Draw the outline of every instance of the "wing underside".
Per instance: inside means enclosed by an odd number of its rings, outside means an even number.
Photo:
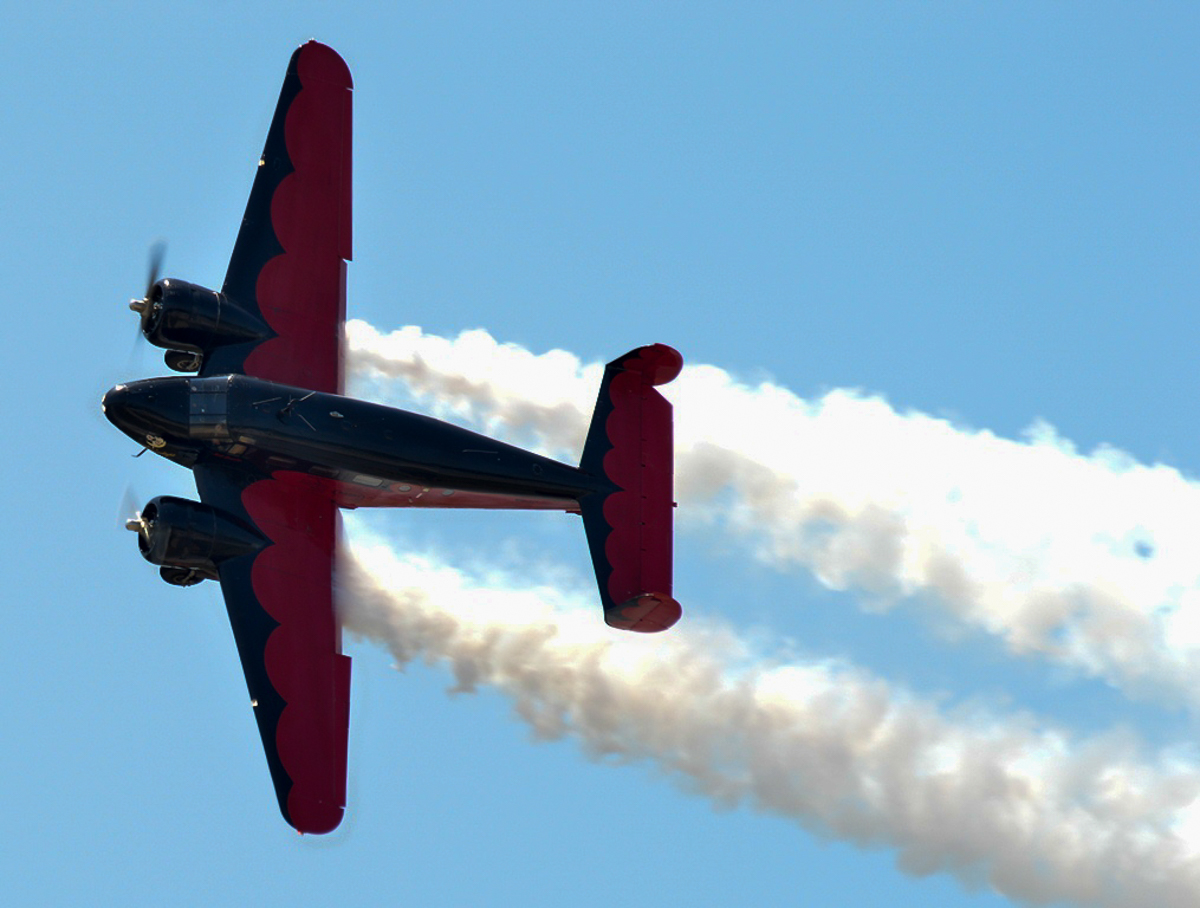
[[[200,374],[204,376],[238,372],[289,385],[334,393],[342,391],[342,351],[346,301],[346,261],[351,258],[351,161],[352,83],[348,67],[335,51],[314,41],[301,46],[291,58],[222,290],[237,306],[259,317],[274,333],[268,339],[220,347],[207,355]]]
[[[339,532],[338,511],[331,497],[319,490],[223,470],[214,466],[198,466],[194,471],[202,500],[253,527],[270,542],[258,552],[227,560],[219,566],[220,582],[272,778],[284,818],[300,832],[325,833],[338,826],[344,811],[349,710],[350,659],[341,653],[340,629],[334,604],[333,571]]]

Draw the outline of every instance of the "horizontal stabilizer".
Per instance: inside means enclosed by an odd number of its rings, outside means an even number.
[[[580,466],[585,472],[608,480],[609,489],[583,498],[582,514],[608,625],[644,633],[664,630],[677,622],[683,611],[672,595],[673,511],[673,407],[654,387],[672,381],[682,369],[682,356],[668,345],[656,344],[637,348],[607,364]]]

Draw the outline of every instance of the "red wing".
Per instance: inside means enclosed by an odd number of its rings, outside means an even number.
[[[301,46],[291,58],[222,291],[243,309],[260,316],[276,335],[266,340],[217,348],[205,359],[201,376],[238,372],[290,385],[339,394],[342,389],[342,346],[345,315],[346,263],[351,257],[351,165],[352,83],[348,67],[335,51],[314,41]]]
[[[252,525],[272,542],[257,553],[224,561],[219,568],[221,585],[283,817],[300,832],[325,833],[340,824],[345,804],[349,710],[350,658],[341,654],[340,630],[333,599],[333,569],[338,536],[338,512],[330,496],[322,490],[231,473],[214,466],[197,466],[194,471],[202,500]]]

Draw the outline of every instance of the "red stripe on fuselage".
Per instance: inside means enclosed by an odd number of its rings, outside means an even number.
[[[523,510],[557,510],[579,512],[579,501],[568,498],[554,498],[461,490],[436,487],[424,487],[418,484],[379,480],[380,485],[366,485],[351,481],[333,480],[295,471],[277,471],[271,475],[276,479],[318,492],[333,499],[339,507],[351,509],[362,507],[394,507]]]

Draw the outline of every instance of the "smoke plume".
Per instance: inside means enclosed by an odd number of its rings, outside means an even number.
[[[1142,464],[1110,447],[1083,455],[1045,423],[1036,423],[1019,442],[915,412],[900,413],[881,398],[839,389],[808,401],[770,382],[746,386],[715,366],[689,366],[665,391],[676,407],[678,513],[682,528],[711,526],[745,542],[753,556],[781,569],[807,568],[828,588],[856,591],[865,607],[882,612],[916,596],[935,604],[945,619],[997,636],[1012,654],[1039,656],[1130,692],[1200,706],[1200,693],[1193,681],[1200,669],[1200,487],[1168,466]],[[383,336],[362,321],[348,324],[351,376],[359,390],[415,402],[439,416],[463,421],[570,461],[578,457],[602,368],[560,350],[538,355],[473,330],[447,340],[410,327]]]
[[[1118,734],[1083,741],[1024,716],[999,717],[976,712],[951,715],[856,668],[835,662],[784,664],[762,657],[727,630],[691,625],[649,639],[605,629],[595,607],[583,609],[553,586],[534,586],[495,574],[477,579],[428,557],[396,554],[358,529],[353,554],[340,570],[345,627],[387,645],[401,667],[415,659],[447,666],[459,691],[489,685],[505,693],[539,739],[575,738],[589,754],[649,763],[720,805],[744,805],[790,818],[810,830],[867,846],[896,848],[901,869],[917,875],[946,872],[1020,900],[1102,906],[1192,906],[1200,902],[1200,857],[1185,844],[1200,820],[1193,805],[1200,790],[1200,766],[1167,752],[1148,761],[1131,740]]]

